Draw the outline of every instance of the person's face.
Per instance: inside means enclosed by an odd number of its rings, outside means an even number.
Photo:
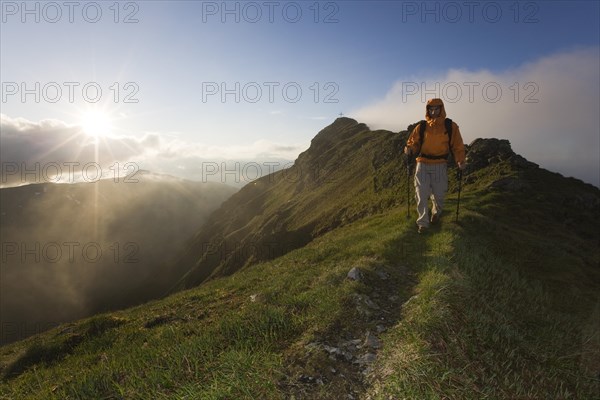
[[[441,106],[428,106],[427,109],[428,113],[431,118],[436,118],[440,115],[441,111]]]

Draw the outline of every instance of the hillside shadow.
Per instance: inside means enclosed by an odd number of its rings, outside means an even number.
[[[395,326],[402,318],[402,305],[408,301],[415,293],[415,288],[419,281],[418,276],[430,256],[431,249],[428,243],[428,236],[436,233],[440,227],[432,228],[427,234],[421,235],[416,232],[415,216],[411,214],[408,219],[404,214],[399,219],[399,232],[396,238],[387,242],[381,255],[385,266],[383,270],[389,274],[389,279],[378,281],[376,289],[385,296],[388,304],[385,308],[386,314],[386,325],[390,327]]]

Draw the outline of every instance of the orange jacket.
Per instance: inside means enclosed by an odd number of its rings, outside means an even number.
[[[449,137],[445,131],[445,124],[446,114],[444,105],[441,99],[434,98],[428,101],[426,105],[437,105],[441,106],[441,113],[437,118],[433,119],[429,116],[426,109],[426,127],[424,135],[424,142],[421,146],[420,139],[420,123],[414,128],[407,142],[407,146],[415,155],[420,153],[435,156],[441,156],[449,154]],[[461,163],[465,163],[465,149],[463,141],[458,125],[452,121],[452,153],[456,162]],[[444,159],[428,159],[424,157],[417,157],[416,161],[430,164],[443,163],[448,162]]]

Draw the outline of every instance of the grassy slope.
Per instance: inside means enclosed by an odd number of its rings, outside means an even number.
[[[387,131],[370,131],[366,126],[348,118],[340,118],[333,124],[323,129],[313,140],[309,149],[298,157],[295,164],[291,168],[264,177],[244,187],[227,201],[211,217],[180,257],[175,268],[183,268],[182,275],[187,272],[179,287],[194,287],[208,277],[227,275],[258,261],[268,261],[273,254],[280,255],[290,250],[302,247],[314,238],[334,228],[388,208],[399,202],[403,192],[404,176],[403,158],[398,156],[407,137],[407,131],[400,134]]]
[[[284,256],[155,302],[71,324],[0,349],[3,378],[0,388],[1,398],[119,398],[136,399],[159,398],[218,399],[261,398],[343,398],[346,393],[377,398],[592,398],[599,392],[600,344],[597,328],[600,317],[597,234],[585,237],[594,221],[580,221],[575,230],[560,225],[564,218],[537,201],[544,218],[527,218],[522,211],[532,200],[514,194],[482,191],[487,179],[494,179],[494,171],[490,171],[463,196],[461,224],[452,224],[448,215],[441,228],[422,238],[414,233],[414,221],[405,219],[404,209],[396,209],[343,226]],[[363,338],[382,324],[386,327],[376,362],[369,369],[331,357],[314,343],[338,346],[344,341]],[[344,279],[352,266],[360,266],[365,273],[364,283]],[[360,306],[366,295],[379,306],[369,311]],[[317,377],[324,383],[307,383],[306,376]],[[378,278],[377,271],[391,275],[386,281]],[[533,186],[545,176],[531,178]],[[451,195],[448,210],[454,206]]]

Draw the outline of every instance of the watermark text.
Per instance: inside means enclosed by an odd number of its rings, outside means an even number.
[[[79,182],[94,183],[102,179],[111,179],[116,183],[122,182],[127,183],[137,183],[140,181],[135,177],[140,168],[135,162],[129,162],[122,164],[115,162],[104,170],[98,162],[89,162],[85,163],[64,161],[64,162],[29,163],[25,162],[1,162],[0,167],[1,184],[20,182],[21,183],[35,182],[38,183],[75,183]]]
[[[530,24],[539,22],[538,14],[541,6],[536,2],[527,2],[515,1],[511,2],[479,1],[403,1],[401,5],[401,21],[404,23],[410,22],[433,23],[474,23],[481,22],[493,24],[498,23],[504,19],[508,19],[514,23],[525,23]]]
[[[339,23],[338,17],[340,9],[337,2],[321,2],[317,1],[309,2],[293,2],[265,1],[261,2],[251,1],[223,1],[219,2],[209,1],[204,1],[202,4],[202,23],[217,21],[223,23],[258,23],[262,22],[273,23],[279,22],[292,23],[298,23],[304,19],[316,23]]]
[[[540,90],[537,82],[524,82],[526,83],[515,82],[509,86],[504,86],[497,82],[492,81],[486,82],[465,81],[463,82],[446,82],[442,84],[441,82],[402,82],[401,86],[402,94],[402,102],[405,103],[415,98],[413,96],[419,96],[421,102],[425,103],[428,98],[439,98],[448,103],[455,103],[467,99],[469,103],[473,103],[477,101],[482,101],[490,103],[495,103],[502,100],[503,96],[507,96],[516,103],[538,103],[539,99],[536,97]]]
[[[306,179],[313,181],[317,181],[322,184],[335,182],[335,178],[331,172],[317,164],[311,165],[310,168],[302,168],[292,162],[286,163],[264,161],[266,162],[203,162],[200,164],[201,172],[201,181],[205,183],[210,181],[214,182],[229,183],[251,183],[258,184],[256,181],[265,176],[269,177],[266,182],[271,183],[281,181],[285,181],[291,183],[296,183]]]
[[[240,82],[202,82],[202,102],[206,103],[210,101],[220,101],[221,103],[232,102],[238,103],[242,102],[251,103],[257,103],[263,101],[270,103],[281,101],[288,103],[297,103],[307,97],[315,103],[338,103],[339,99],[335,96],[339,93],[339,85],[335,82],[324,82],[326,83],[314,82],[310,86],[304,87],[298,82],[291,81],[289,82],[248,82],[244,83]]]
[[[97,263],[108,259],[116,264],[125,263],[136,263],[140,260],[137,257],[139,250],[139,245],[134,242],[129,242],[123,243],[115,242],[104,246],[96,242],[89,242],[83,243],[76,241],[54,242],[33,242],[29,243],[23,242],[6,241],[1,243],[1,259],[3,264],[9,263],[49,263],[51,264],[65,261],[71,264],[84,262],[89,263]]]
[[[138,23],[139,3],[130,1],[125,2],[109,1],[96,2],[92,1],[81,2],[77,1],[64,1],[60,2],[54,1],[45,2],[37,1],[1,1],[0,5],[1,19],[2,23],[18,22],[23,23],[47,23],[51,24],[62,23],[76,23],[81,22],[94,24],[104,21],[111,21],[116,24],[121,23],[127,24]]]
[[[22,103],[34,102],[35,103],[56,103],[60,101],[67,101],[71,103],[82,101],[89,103],[98,103],[106,96],[115,103],[138,103],[139,99],[135,96],[139,93],[139,85],[135,82],[128,82],[124,83],[115,82],[109,86],[104,86],[97,82],[15,82],[7,81],[1,83],[2,103],[7,103],[10,101],[19,101]]]

